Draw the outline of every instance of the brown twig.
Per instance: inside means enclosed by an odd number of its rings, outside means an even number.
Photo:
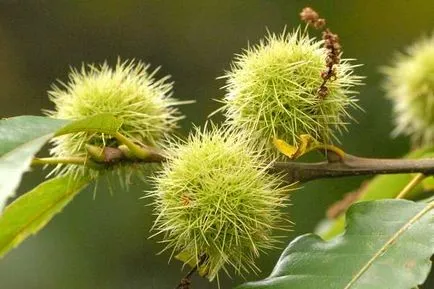
[[[205,262],[207,258],[206,255],[202,255],[198,263],[182,278],[180,282],[175,288],[176,289],[190,289],[191,281],[192,276],[196,273],[201,265]]]
[[[306,163],[294,161],[280,162],[273,163],[270,167],[270,172],[282,173],[286,173],[286,179],[289,183],[298,182],[306,182],[312,180],[323,178],[331,178],[351,176],[385,174],[414,173],[420,173],[426,175],[434,174],[434,158],[428,159],[383,159],[358,157],[345,153],[338,155],[335,151],[327,150],[327,161],[312,163]],[[117,148],[110,148],[110,150],[104,151],[104,159],[103,163],[92,160],[93,163],[99,164],[105,166],[110,166],[122,163],[160,163],[165,161],[164,155],[156,149],[152,149],[148,157],[144,159],[132,159],[125,156],[120,157],[121,150]],[[57,164],[53,162],[43,162],[39,161],[33,163],[38,165]],[[48,158],[37,160],[48,160]],[[82,165],[86,165],[85,161]]]
[[[346,153],[339,161],[331,162],[327,161],[314,163],[288,162],[278,162],[274,163],[271,170],[277,172],[284,172],[286,175],[286,180],[291,183],[294,182],[306,182],[312,180],[323,178],[331,178],[364,175],[389,174],[410,173],[421,173],[425,175],[429,175],[434,174],[434,158],[430,159],[420,159],[416,160],[406,159],[387,159],[365,158],[354,156]],[[328,152],[328,154],[333,154],[333,152]]]

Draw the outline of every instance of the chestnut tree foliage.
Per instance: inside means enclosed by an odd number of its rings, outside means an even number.
[[[423,284],[431,269],[430,259],[434,252],[434,197],[429,193],[433,189],[434,156],[434,37],[420,41],[398,56],[390,67],[384,68],[387,96],[393,101],[397,133],[410,136],[414,149],[403,160],[369,159],[351,155],[335,145],[341,132],[350,129],[351,110],[357,109],[357,89],[363,78],[357,75],[357,62],[344,57],[339,37],[326,27],[326,21],[310,8],[304,8],[300,15],[306,26],[267,35],[258,43],[236,55],[229,70],[221,77],[226,83],[220,109],[215,112],[223,114],[225,120],[219,124],[209,121],[201,127],[195,127],[186,139],[174,135],[179,120],[183,118],[180,105],[188,105],[189,101],[178,101],[172,94],[173,84],[168,77],[156,79],[156,71],[143,62],[118,60],[115,66],[94,64],[71,70],[68,81],[56,83],[47,94],[56,106],[53,111],[42,110],[45,116],[19,116],[0,120],[0,258],[30,236],[38,232],[82,190],[105,175],[114,175],[125,185],[133,173],[153,186],[144,196],[154,208],[152,238],[163,243],[162,248],[191,269],[176,288],[190,288],[192,274],[196,273],[219,285],[220,274],[239,275],[260,271],[256,261],[264,251],[281,250],[278,239],[294,226],[283,209],[289,205],[291,191],[302,190],[300,183],[319,178],[371,174],[386,174],[372,178],[368,185],[334,205],[330,211],[332,219],[316,233],[299,236],[287,245],[268,278],[233,285],[240,289],[327,288],[333,289],[392,288],[411,289]],[[51,166],[47,180],[21,196],[13,199],[23,174],[31,167]],[[313,151],[321,152],[325,160],[318,163],[301,163],[297,158]],[[50,156],[35,156],[46,143],[51,145]],[[308,28],[321,30],[322,40],[309,36]]]

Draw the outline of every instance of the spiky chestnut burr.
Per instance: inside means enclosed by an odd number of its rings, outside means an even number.
[[[404,53],[398,54],[395,58],[394,64],[383,69],[386,76],[385,86],[387,97],[393,102],[394,118],[396,127],[393,133],[395,135],[401,134],[410,136],[414,145],[418,146],[423,145],[434,145],[434,33],[432,36],[421,40],[408,47]]]
[[[249,271],[257,271],[254,261],[261,251],[272,248],[276,242],[276,237],[272,235],[272,230],[278,228],[288,228],[289,222],[283,219],[281,209],[285,205],[289,187],[283,185],[280,177],[266,173],[269,165],[265,163],[261,152],[248,139],[246,133],[220,128],[212,127],[204,130],[196,129],[186,141],[172,140],[165,148],[167,158],[162,170],[153,180],[156,188],[148,194],[155,199],[155,213],[157,217],[153,227],[154,235],[162,235],[166,248],[173,251],[172,254],[178,254],[178,259],[193,266],[200,264],[199,271],[213,281],[221,269],[228,273],[231,266],[238,275]],[[200,263],[201,257],[205,259]]]
[[[224,105],[222,109],[227,119],[227,123],[234,127],[246,130],[260,143],[266,143],[269,156],[275,156],[279,154],[271,143],[273,138],[282,139],[295,146],[299,140],[300,135],[307,134],[321,142],[329,144],[335,136],[333,130],[341,131],[351,118],[348,109],[356,106],[354,86],[360,84],[361,78],[353,74],[354,65],[350,64],[350,60],[339,58],[339,62],[333,66],[333,76],[327,83],[327,92],[319,91],[324,81],[323,76],[324,71],[328,66],[328,50],[323,46],[324,40],[317,41],[306,34],[297,30],[291,33],[270,34],[256,45],[248,48],[243,53],[236,56],[229,71],[222,77],[226,79],[226,94],[222,101]]]
[[[169,76],[158,79],[154,78],[158,70],[149,71],[149,66],[139,61],[122,61],[118,60],[116,66],[112,68],[107,64],[82,66],[80,70],[72,69],[69,75],[69,83],[54,84],[48,95],[55,105],[55,110],[47,111],[48,115],[55,118],[76,120],[100,113],[110,113],[124,122],[120,130],[124,136],[139,144],[144,144],[153,146],[159,144],[160,140],[177,126],[177,121],[183,118],[175,106],[182,103],[171,97],[172,91],[172,83],[168,82]],[[93,133],[78,133],[54,138],[54,146],[51,151],[52,155],[56,157],[87,156],[86,145],[116,147],[120,145],[112,136]],[[72,172],[77,173],[82,171],[83,167],[71,165],[67,166],[59,166],[54,170],[58,173]]]

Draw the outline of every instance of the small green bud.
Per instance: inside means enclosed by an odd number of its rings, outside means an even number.
[[[163,165],[162,171],[154,178],[155,190],[149,193],[155,198],[155,210],[157,217],[153,229],[157,235],[162,235],[167,249],[172,249],[177,258],[193,266],[198,264],[203,255],[205,260],[198,269],[212,281],[221,269],[228,273],[228,266],[233,267],[238,274],[258,270],[254,263],[260,252],[272,248],[276,242],[276,237],[272,235],[272,229],[285,228],[285,222],[280,209],[285,206],[285,199],[288,193],[288,186],[283,186],[281,177],[267,174],[268,164],[264,162],[263,154],[249,141],[245,133],[213,127],[202,131],[198,129],[190,135],[187,141],[171,141],[166,148],[167,160]]]
[[[388,99],[392,99],[395,118],[395,123],[396,127],[393,133],[395,135],[402,134],[410,136],[415,145],[434,145],[434,34],[429,38],[424,39],[408,47],[405,53],[398,54],[395,59],[395,63],[391,66],[383,69],[386,76],[385,87]]]
[[[126,157],[130,159],[132,159],[136,158],[129,148],[125,145],[122,145],[118,146],[118,149],[122,151],[122,152],[125,156]]]
[[[225,75],[227,92],[223,100],[224,105],[223,109],[228,123],[234,127],[248,130],[258,142],[265,143],[268,148],[268,154],[272,156],[278,156],[278,152],[271,143],[274,138],[285,140],[292,145],[296,145],[301,135],[307,134],[321,142],[328,143],[335,137],[333,130],[342,131],[347,123],[347,118],[351,118],[347,109],[357,107],[353,87],[360,84],[361,77],[355,76],[353,72],[354,65],[347,59],[339,59],[337,64],[333,65],[334,75],[327,83],[326,87],[319,91],[322,86],[324,72],[327,68],[328,52],[323,46],[323,41],[317,41],[298,30],[292,33],[284,32],[280,35],[270,34],[258,44],[245,50],[242,54],[237,55],[229,71]]]
[[[103,162],[105,161],[104,148],[92,145],[86,144],[85,147],[87,151],[91,158],[92,159],[98,162]]]
[[[159,144],[162,139],[177,126],[177,121],[183,117],[175,106],[182,103],[171,97],[172,91],[172,83],[168,82],[168,76],[158,79],[154,79],[158,69],[151,72],[148,71],[149,66],[141,62],[132,61],[118,62],[113,69],[106,63],[98,66],[94,65],[84,66],[79,70],[73,69],[69,76],[69,82],[52,86],[49,96],[55,105],[55,110],[46,113],[53,118],[76,120],[101,113],[110,113],[122,120],[123,124],[119,132],[133,142],[154,146]],[[85,156],[93,152],[86,151],[86,145],[91,145],[99,147],[117,147],[122,144],[114,136],[82,132],[54,138],[54,148],[50,151],[56,157],[79,156]],[[78,169],[77,165],[56,168],[57,173],[64,173]]]

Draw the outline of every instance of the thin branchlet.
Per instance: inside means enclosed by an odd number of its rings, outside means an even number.
[[[192,276],[196,273],[203,264],[206,261],[207,257],[204,253],[200,258],[198,264],[197,264],[191,268],[189,272],[182,278],[180,282],[175,288],[176,289],[190,289],[191,287],[191,280]]]

